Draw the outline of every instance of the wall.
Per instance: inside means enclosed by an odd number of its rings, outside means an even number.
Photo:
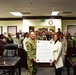
[[[13,20],[12,21],[8,20],[10,21],[0,21],[0,26],[3,26],[3,32],[7,32],[7,26],[17,26],[17,30],[18,32],[20,28],[21,30],[23,26],[23,24],[22,20],[15,20],[17,21]]]
[[[23,19],[23,32],[29,32],[29,26],[51,26],[55,26],[55,30],[56,32],[58,28],[61,28],[62,31],[62,23],[61,19],[45,19],[44,23],[43,21],[42,23],[41,19],[30,19],[32,20],[28,19]],[[49,23],[49,20],[52,20],[53,22],[53,24],[51,25],[49,25],[48,21]]]
[[[53,25],[49,25],[48,22],[50,19],[46,19],[45,22],[41,22],[41,20],[40,19],[36,19],[28,20],[24,19],[22,22],[22,20],[18,20],[14,21],[16,20],[9,21],[11,20],[5,21],[0,21],[0,26],[3,26],[3,32],[7,32],[7,26],[17,26],[17,31],[19,31],[19,29],[23,29],[24,32],[28,31],[29,29],[28,30],[29,26],[34,26],[32,25],[39,26],[55,26],[56,25],[55,31],[56,30],[57,32],[57,28],[61,27],[60,28],[62,29],[63,33],[67,27],[67,25],[76,25],[76,20],[64,20],[60,21],[62,20],[60,19],[57,20],[53,19]],[[52,19],[51,18],[51,20],[52,20]]]
[[[62,30],[64,33],[67,27],[67,25],[76,25],[76,20],[62,20]]]

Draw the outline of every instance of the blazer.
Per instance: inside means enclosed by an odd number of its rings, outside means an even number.
[[[62,54],[62,43],[59,41],[55,42],[57,43],[53,43],[53,59],[57,61],[54,63],[56,68],[60,68],[63,67]]]

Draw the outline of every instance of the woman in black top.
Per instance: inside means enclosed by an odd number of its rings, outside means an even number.
[[[12,34],[10,33],[8,33],[8,37],[7,38],[6,43],[13,43],[13,41]]]

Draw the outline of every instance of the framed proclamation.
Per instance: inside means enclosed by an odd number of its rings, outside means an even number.
[[[50,62],[52,59],[53,58],[52,53],[52,43],[54,42],[50,41],[38,40],[37,43],[36,56],[36,62],[39,63],[50,63]]]

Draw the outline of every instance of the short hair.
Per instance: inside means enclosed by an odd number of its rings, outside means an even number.
[[[34,33],[36,32],[32,31],[28,34]]]
[[[25,33],[24,34],[25,38],[26,36],[26,35],[30,34],[27,32]]]
[[[18,32],[16,32],[16,35],[20,33]]]
[[[57,29],[60,30],[60,28]]]
[[[26,34],[29,34],[27,31]]]

